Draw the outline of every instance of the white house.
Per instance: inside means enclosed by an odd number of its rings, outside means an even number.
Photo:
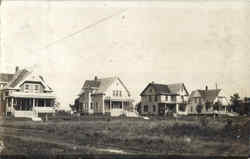
[[[78,103],[77,107],[77,111],[82,113],[91,114],[109,114],[112,116],[118,116],[122,114],[124,114],[131,109],[132,109],[133,105],[133,99],[132,99],[129,91],[125,85],[121,80],[119,77],[115,77],[103,78],[99,79],[95,76],[94,80],[86,80],[82,88],[76,103]]]
[[[1,89],[2,99],[2,105],[1,105],[4,115],[10,115],[16,117],[21,117],[34,118],[41,117],[47,115],[51,115],[55,112],[54,107],[56,97],[52,89],[48,85],[42,76],[38,75],[34,72],[26,69],[16,69],[16,73],[13,76],[11,80],[9,80],[7,84]]]
[[[209,114],[214,112],[213,104],[218,103],[218,110],[216,111],[222,111],[226,112],[227,110],[227,106],[229,106],[229,102],[224,93],[222,89],[208,89],[207,85],[204,90],[199,89],[191,92],[188,103],[187,110],[186,110],[188,114],[197,114],[197,106],[200,105],[201,105],[201,109],[202,108],[200,113],[205,114]]]

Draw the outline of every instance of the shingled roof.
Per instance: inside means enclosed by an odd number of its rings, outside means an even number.
[[[109,77],[107,78],[102,78],[98,79],[100,78],[93,80],[87,80],[85,81],[80,94],[82,94],[86,88],[91,88],[96,90],[95,93],[96,94],[102,94],[106,92],[106,91],[111,85],[115,80],[119,80],[124,87],[127,91],[130,97],[130,93],[126,87],[120,79],[121,78],[115,77]]]
[[[155,83],[151,82],[153,83],[149,83],[146,88],[142,91],[141,95],[143,95],[143,94],[149,86],[153,86],[151,87],[155,88],[156,94],[178,94],[180,89],[183,88],[184,88],[187,94],[188,94],[188,92],[185,87],[184,83],[180,83],[168,84],[161,84]]]
[[[13,88],[17,86],[19,83],[20,82],[31,73],[27,70],[25,69],[21,69],[23,70],[19,70],[15,75],[8,85],[9,88]]]
[[[205,101],[213,102],[219,94],[221,90],[222,89],[209,89],[207,90],[195,90],[191,92],[190,98],[192,98],[197,97],[197,96],[193,96],[197,93],[201,96],[198,96],[199,97],[203,98]]]
[[[26,69],[21,69],[20,71],[19,69],[9,82],[6,87],[8,89],[15,89],[20,83],[21,82],[27,78],[31,73],[32,75],[32,71],[30,71]],[[46,90],[47,91],[52,91],[52,90],[47,84],[42,76],[38,76],[38,78],[40,78],[42,83]]]
[[[14,74],[4,73],[0,73],[0,82],[4,82],[7,83],[11,81],[14,76]]]

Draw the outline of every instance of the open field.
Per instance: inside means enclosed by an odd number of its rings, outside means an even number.
[[[116,153],[127,154],[171,154],[217,156],[247,156],[249,148],[249,117],[232,118],[232,126],[227,126],[227,118],[218,117],[214,120],[213,118],[206,119],[205,117],[186,117],[177,119],[171,118],[155,118],[148,120],[121,117],[115,118],[96,116],[87,116],[75,117],[61,116],[52,118],[46,122],[34,122],[26,120],[20,121],[16,120],[4,120],[0,125],[0,133],[5,144],[5,148],[2,153],[5,154],[33,154],[37,153],[48,154],[112,154]]]

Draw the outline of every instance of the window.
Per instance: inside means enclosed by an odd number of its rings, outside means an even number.
[[[93,103],[91,103],[91,105],[90,109],[93,109]]]
[[[193,108],[192,106],[190,111],[193,112]]]
[[[183,102],[184,100],[184,96],[182,94],[181,98]]]
[[[148,112],[148,105],[144,105],[144,112]]]
[[[167,102],[168,100],[168,96],[166,94],[165,99]]]
[[[8,96],[9,94],[9,92],[5,92],[5,96]]]
[[[156,94],[155,96],[155,101],[157,101],[157,97],[158,98]]]
[[[35,90],[38,90],[39,89],[39,85],[35,85]]]
[[[115,96],[115,91],[113,89],[113,96]]]
[[[152,99],[152,96],[150,94],[149,96],[149,100],[151,103]]]
[[[122,96],[122,91],[118,92],[120,93],[120,96]]]
[[[116,96],[118,96],[118,89],[116,92]]]
[[[176,101],[176,96],[171,96],[171,101]]]
[[[27,83],[25,86],[25,89],[29,89],[29,85]]]
[[[153,106],[153,112],[157,111],[156,110],[156,106],[154,104]]]

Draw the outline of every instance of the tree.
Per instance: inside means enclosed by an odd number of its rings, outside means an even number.
[[[233,94],[230,98],[231,104],[232,102],[231,107],[234,112],[239,112],[240,107],[241,103],[240,105],[241,101],[240,103],[240,97],[238,93]]]

